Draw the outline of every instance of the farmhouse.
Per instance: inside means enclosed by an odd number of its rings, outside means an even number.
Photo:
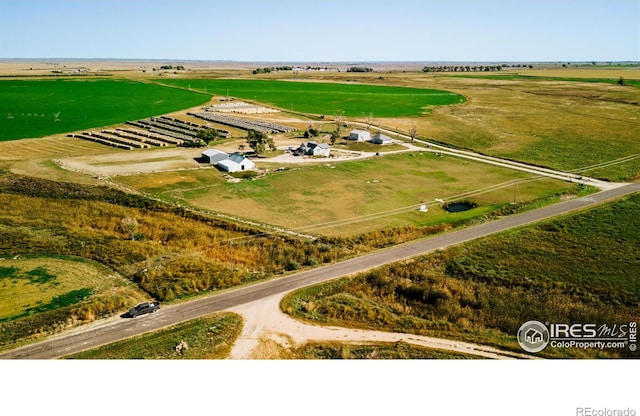
[[[255,163],[242,154],[238,153],[234,153],[228,158],[217,162],[217,166],[221,169],[228,172],[235,172],[255,169]]]
[[[312,141],[310,142],[303,142],[299,148],[295,149],[293,153],[297,155],[317,156],[321,156],[328,157],[330,154],[330,145],[323,143],[318,144],[318,143]]]
[[[371,143],[376,144],[384,145],[393,143],[393,141],[390,137],[385,135],[381,133],[376,133],[371,140]]]
[[[350,132],[349,137],[350,140],[359,141],[357,142],[365,141],[369,141],[371,138],[370,133],[367,131],[355,129]]]
[[[215,165],[219,162],[221,161],[229,158],[229,154],[226,153],[215,149],[207,149],[200,154],[202,154],[202,158],[209,163]]]

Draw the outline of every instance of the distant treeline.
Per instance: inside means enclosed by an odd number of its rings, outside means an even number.
[[[347,72],[373,72],[373,69],[368,67],[355,67],[355,66],[347,69]]]
[[[454,65],[432,66],[427,66],[423,67],[422,71],[425,72],[479,72],[500,71],[504,68],[527,68],[532,69],[534,65],[528,64],[515,64],[511,65],[503,64],[498,64],[496,65]]]
[[[174,70],[172,69],[179,70],[185,70],[185,67],[182,65],[178,65],[174,67],[173,65],[163,65],[158,68],[161,70]],[[154,72],[156,69],[157,68],[153,68]]]
[[[274,71],[289,71],[293,70],[293,67],[289,66],[279,66],[277,67],[267,67],[259,68],[252,70],[253,74],[270,73]]]

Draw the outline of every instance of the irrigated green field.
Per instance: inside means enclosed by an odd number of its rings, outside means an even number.
[[[191,90],[203,91],[266,103],[283,109],[312,114],[336,115],[341,114],[347,117],[359,117],[372,115],[378,117],[418,116],[426,112],[430,107],[465,103],[464,96],[441,90],[357,84],[282,81],[268,80],[193,79],[161,80],[161,82]]]
[[[53,80],[0,80],[0,141],[39,137],[125,122],[124,121],[158,115],[199,105],[208,101],[211,96],[201,93],[128,80],[106,79],[57,79]]]

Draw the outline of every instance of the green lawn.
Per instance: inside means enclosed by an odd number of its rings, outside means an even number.
[[[333,115],[341,113],[348,117],[360,117],[364,116],[385,117],[418,116],[424,113],[429,107],[465,103],[465,98],[457,94],[441,90],[387,86],[379,86],[359,84],[278,81],[272,80],[191,79],[161,80],[162,83],[188,89],[257,101],[285,109],[303,113]]]
[[[205,94],[134,81],[113,79],[49,79],[45,80],[0,80],[0,141],[39,137],[120,123],[130,120],[162,114],[199,105],[208,101],[210,97]]]

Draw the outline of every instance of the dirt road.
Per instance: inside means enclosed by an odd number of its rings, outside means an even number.
[[[260,348],[262,342],[267,339],[276,343],[285,349],[305,344],[310,341],[327,341],[357,343],[355,344],[397,342],[402,341],[415,345],[494,359],[533,358],[524,354],[518,354],[476,344],[430,337],[400,333],[352,329],[308,324],[294,319],[281,312],[278,306],[284,294],[279,294],[246,304],[231,308],[230,311],[240,314],[245,320],[242,334],[236,343],[229,357],[231,359],[260,359],[279,358],[263,354],[264,350]]]

